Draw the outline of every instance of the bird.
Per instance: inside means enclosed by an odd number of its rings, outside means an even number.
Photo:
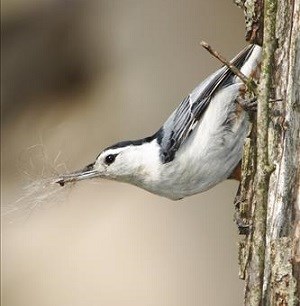
[[[137,140],[119,142],[106,148],[97,156],[95,160],[83,169],[62,176],[55,182],[63,186],[67,183],[88,179],[97,178],[108,179],[131,184],[137,186],[154,194],[173,200],[177,200],[206,191],[221,182],[231,177],[241,161],[244,142],[250,128],[250,116],[248,110],[237,101],[245,99],[245,83],[225,65],[205,79],[189,94],[183,100],[158,130],[153,135]],[[255,78],[260,67],[262,48],[255,44],[249,44],[229,62],[237,68],[248,78]]]

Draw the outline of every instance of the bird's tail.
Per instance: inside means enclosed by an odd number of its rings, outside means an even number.
[[[251,77],[256,78],[257,76],[256,74],[261,62],[262,48],[258,45],[252,44],[243,49],[231,62],[234,66],[235,66],[247,77]]]

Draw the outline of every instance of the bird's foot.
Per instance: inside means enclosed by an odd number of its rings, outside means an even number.
[[[248,112],[256,112],[257,110],[257,96],[251,97],[238,96],[236,99],[236,103],[238,103],[242,108],[244,110]],[[280,99],[271,99],[270,98],[269,103],[281,102],[284,100]]]
[[[239,96],[236,98],[236,102],[242,107],[242,109],[248,112],[256,112],[257,110],[257,97],[245,97]]]

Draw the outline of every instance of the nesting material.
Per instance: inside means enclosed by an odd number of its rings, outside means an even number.
[[[36,180],[32,182],[23,188],[23,195],[18,199],[14,202],[2,207],[2,216],[12,218],[18,217],[27,216],[32,213],[35,209],[45,207],[49,207],[49,205],[58,204],[63,202],[66,198],[74,184],[68,184],[65,188],[61,188],[56,182],[60,179],[56,177],[54,178],[48,178],[44,179]]]
[[[67,171],[65,164],[58,162],[60,156],[60,152],[54,159],[49,158],[49,156],[46,152],[44,145],[34,145],[26,150],[22,155],[22,160],[20,160],[21,170],[24,175],[29,182],[22,188],[21,195],[17,200],[7,204],[2,205],[1,210],[1,216],[7,219],[12,220],[25,217],[31,214],[36,208],[46,208],[52,205],[63,203],[70,190],[74,185],[74,181],[68,181],[71,183],[61,189],[58,183],[71,174],[60,174],[61,172],[66,173]],[[63,186],[64,182],[59,184]]]

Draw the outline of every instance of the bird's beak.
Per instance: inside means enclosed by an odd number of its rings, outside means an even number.
[[[94,163],[92,163],[81,170],[68,174],[63,175],[55,182],[57,183],[62,186],[63,186],[67,183],[69,183],[92,178],[99,176],[99,172],[95,170],[94,169]]]

